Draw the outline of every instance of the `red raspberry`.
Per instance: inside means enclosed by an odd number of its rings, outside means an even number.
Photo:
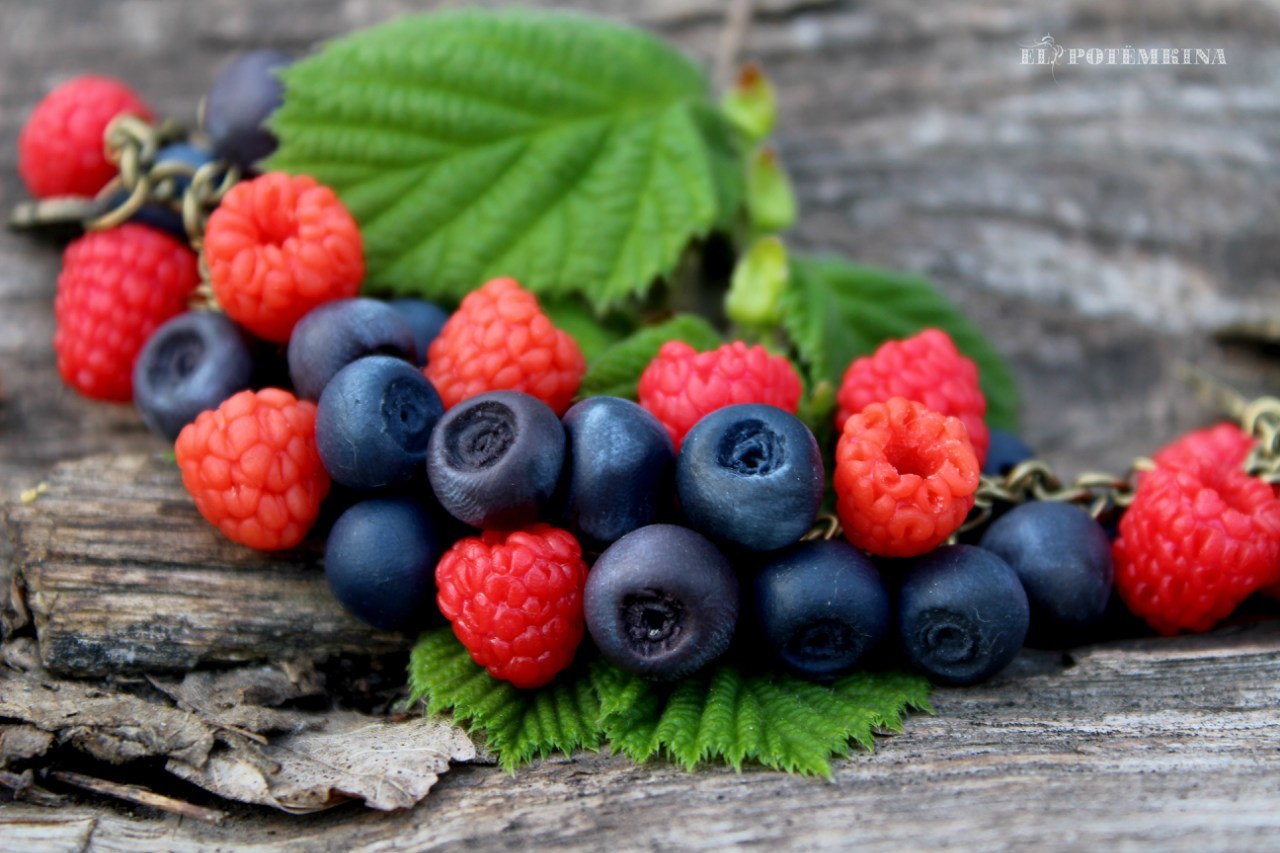
[[[638,382],[638,402],[660,420],[671,436],[677,451],[688,431],[704,416],[715,410],[732,404],[757,403],[772,405],[794,414],[797,409],[802,389],[801,381],[790,361],[782,356],[771,356],[761,345],[747,346],[743,341],[734,341],[711,351],[699,353],[682,340],[666,342],[643,372]]]
[[[1180,630],[1205,631],[1234,610],[1251,593],[1280,580],[1280,502],[1266,482],[1247,476],[1241,469],[1217,467],[1217,462],[1180,468],[1158,468],[1142,475],[1134,500],[1121,519],[1118,538],[1113,547],[1116,588],[1129,609],[1163,634],[1173,634]]]
[[[1158,467],[1179,470],[1197,470],[1203,465],[1219,468],[1241,468],[1254,443],[1253,438],[1234,422],[1224,422],[1214,426],[1190,432],[1163,447],[1154,455],[1153,460]]]
[[[231,188],[210,218],[205,233],[204,251],[215,296],[228,316],[264,340],[286,343],[295,324],[310,310],[326,301],[356,296],[365,274],[361,235],[357,223],[333,191],[307,176],[291,176],[281,173],[269,173]]]
[[[69,80],[51,91],[34,109],[19,135],[19,173],[33,196],[40,198],[67,195],[92,196],[99,192],[116,174],[118,168],[106,159],[104,137],[107,126],[118,115],[128,113],[149,122],[152,118],[151,109],[122,82],[106,77],[86,75]]]
[[[544,685],[571,663],[585,630],[583,597],[587,572],[578,541],[567,531],[539,523],[518,531],[485,531],[481,536],[461,539],[441,559],[436,568],[438,606],[476,663],[486,668],[491,675],[524,689]]]
[[[966,426],[980,465],[985,459],[989,442],[989,433],[985,423],[986,401],[979,384],[978,368],[974,362],[960,353],[947,333],[930,327],[909,338],[884,342],[872,355],[854,359],[846,369],[837,397],[836,429],[841,430],[846,419],[874,402],[882,402],[896,396],[919,402],[935,412],[959,418]]]
[[[299,400],[287,391],[271,388],[258,391],[242,391],[225,400],[217,409],[203,412],[180,432],[174,448],[184,484],[202,515],[232,541],[260,550],[275,550],[293,547],[301,542],[319,514],[320,505],[329,490],[330,479],[321,462],[315,443],[315,403]]]
[[[874,554],[893,558],[920,555],[940,545],[961,526],[974,503],[974,494],[980,481],[980,467],[964,425],[959,419],[934,412],[918,402],[896,397],[884,403],[874,403],[847,419],[837,445],[834,483],[837,496],[837,513],[849,542]]]
[[[465,399],[490,391],[505,390],[523,391],[542,400],[558,414],[563,416],[578,389],[585,370],[585,359],[571,335],[554,327],[534,295],[524,290],[514,278],[493,279],[467,295],[430,346],[424,373],[438,391],[447,410]]]
[[[132,370],[138,355],[151,333],[162,323],[185,310],[189,298],[199,281],[197,257],[185,244],[161,232],[129,223],[109,230],[88,233],[69,244],[64,253],[54,306],[56,325],[54,341],[58,370],[66,383],[88,397],[113,401],[132,400]]]

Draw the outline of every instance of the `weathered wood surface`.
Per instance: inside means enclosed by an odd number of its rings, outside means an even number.
[[[938,691],[935,717],[911,717],[903,735],[881,740],[878,752],[839,763],[832,783],[767,772],[714,769],[691,774],[662,764],[639,768],[624,759],[592,754],[542,763],[511,777],[491,767],[459,767],[444,776],[423,804],[413,811],[381,815],[347,808],[301,820],[287,816],[235,813],[219,828],[173,817],[147,819],[99,809],[10,807],[0,814],[0,839],[31,840],[29,821],[46,821],[48,850],[72,836],[93,850],[377,850],[553,848],[559,850],[706,849],[741,845],[813,849],[1115,849],[1272,850],[1280,836],[1280,723],[1277,719],[1280,628],[1274,625],[1213,636],[1095,648],[1078,652],[1067,668],[1054,655],[1025,655],[1010,672],[982,688]]]
[[[155,454],[93,456],[54,467],[39,498],[10,512],[22,597],[35,625],[43,665],[58,673],[101,675],[112,672],[155,672],[258,660],[350,654],[376,655],[405,647],[406,637],[372,631],[343,611],[326,587],[318,547],[268,556],[233,544],[202,519],[183,488],[174,462]]]
[[[804,216],[794,242],[928,274],[985,326],[1013,363],[1024,389],[1026,436],[1066,471],[1124,467],[1131,457],[1214,414],[1175,378],[1178,361],[1195,362],[1250,392],[1280,388],[1280,366],[1264,352],[1218,347],[1206,334],[1221,324],[1280,313],[1280,67],[1275,50],[1280,10],[1248,0],[1071,0],[1051,7],[1028,0],[961,0],[943,5],[894,1],[769,0],[749,36],[745,52],[764,61],[783,96],[779,145],[797,184]],[[688,773],[592,755],[543,764],[511,778],[485,766],[448,773],[422,807],[389,817],[347,809],[303,820],[242,808],[221,830],[91,802],[59,811],[7,804],[0,812],[0,849],[422,848],[455,844],[485,847],[721,847],[733,844],[883,848],[946,846],[1081,848],[1105,845],[1259,850],[1280,839],[1280,735],[1276,722],[1279,635],[1268,627],[1195,639],[1134,642],[1082,651],[1066,670],[1052,656],[1026,655],[999,681],[975,690],[939,692],[936,717],[916,717],[875,755],[840,764],[834,785],[757,772]],[[272,46],[300,52],[318,40],[423,7],[403,0],[170,3],[163,0],[0,0],[0,208],[20,199],[14,142],[25,113],[51,83],[90,69],[132,79],[161,112],[187,121],[217,65],[238,48]],[[43,480],[54,463],[103,452],[152,454],[162,450],[129,409],[85,402],[59,386],[53,368],[51,299],[59,256],[51,247],[0,232],[0,503]],[[1065,46],[1211,46],[1227,51],[1227,67],[1070,67],[1057,70],[1020,66],[1018,49],[1049,32]],[[644,23],[707,62],[720,42],[721,0],[577,0],[569,5]],[[13,569],[0,536],[0,581]]]

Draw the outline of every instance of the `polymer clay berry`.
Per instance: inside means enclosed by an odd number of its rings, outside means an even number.
[[[284,87],[278,73],[293,61],[286,55],[275,50],[255,50],[235,56],[219,70],[205,99],[202,115],[202,123],[220,157],[226,158],[248,168],[271,154],[276,149],[276,139],[265,125],[267,119],[283,103]]]
[[[298,322],[289,339],[287,354],[290,376],[295,390],[301,398],[318,400],[329,381],[343,368],[358,359],[375,354],[396,357],[411,363],[416,357],[416,343],[413,332],[407,321],[387,303],[369,298],[334,299],[313,309]]]
[[[1029,642],[1035,645],[1064,648],[1075,645],[1087,638],[1086,630],[1103,619],[1111,595],[1113,579],[1113,563],[1110,540],[1101,525],[1081,507],[1063,502],[1032,501],[1013,508],[989,525],[978,545],[998,555],[1014,569],[1026,592],[1031,611]]]
[[[1233,469],[1241,468],[1255,443],[1253,438],[1234,422],[1223,422],[1212,426],[1192,431],[1165,445],[1151,457],[1158,467],[1176,470],[1198,471],[1204,465]]]
[[[30,193],[39,199],[67,195],[94,196],[117,174],[117,167],[107,160],[104,142],[105,130],[115,117],[126,113],[150,122],[153,113],[137,94],[120,81],[104,76],[86,75],[68,80],[51,91],[35,108],[21,130],[18,141],[18,170]]]
[[[431,433],[427,449],[427,473],[432,489],[443,508],[462,523],[478,528],[519,527],[533,522],[552,502],[565,460],[565,430],[548,405],[531,395],[515,391],[496,391],[467,399],[446,412]]]
[[[561,477],[563,499],[560,514],[585,541],[597,546],[611,543],[627,533],[653,522],[671,498],[675,459],[669,435],[653,415],[635,403],[618,397],[596,396],[575,403],[561,419],[567,439],[565,465]]]
[[[842,541],[805,542],[774,555],[754,579],[755,624],[766,644],[787,669],[803,678],[828,681],[852,671],[886,637],[892,623],[889,596],[874,564],[864,553]]]
[[[739,617],[739,582],[728,560],[708,539],[691,530],[667,523],[644,526],[621,537],[598,557],[586,583],[586,616],[589,633],[605,658],[622,670],[657,680],[675,680],[702,669],[727,651]]]
[[[1019,653],[1030,623],[1027,597],[1015,571],[999,557],[984,549],[967,545],[945,546],[909,562],[897,598],[901,646],[911,664],[936,683],[960,686],[982,682],[1006,667]]]
[[[153,432],[171,442],[175,440],[183,427],[194,420],[203,411],[215,408],[235,393],[250,387],[255,370],[252,340],[223,313],[207,311],[189,311],[168,320],[151,335],[137,359],[133,372],[134,402],[144,422]]]
[[[64,381],[82,394],[96,399],[125,402],[133,398],[133,373],[135,362],[153,331],[170,318],[182,313],[199,281],[196,255],[184,244],[163,233],[138,224],[127,223],[113,229],[90,232],[70,243],[64,253],[54,306],[56,327],[54,341],[58,370]]]
[[[792,545],[811,528],[822,502],[825,479],[820,447],[807,426],[794,415],[775,407],[761,404],[736,404],[718,409],[701,419],[686,436],[676,462],[676,485],[681,508],[691,527],[714,540],[757,551],[770,551]]]
[[[315,307],[331,300],[356,296],[365,272],[361,234],[354,219],[332,190],[307,176],[269,173],[233,186],[210,217],[205,233],[204,252],[213,289],[220,306],[231,318],[257,336],[276,343],[286,342],[298,321]]]
[[[1142,474],[1133,500],[1119,523],[1119,535],[1113,546],[1116,590],[1130,610],[1164,635],[1184,630],[1204,632],[1230,613],[1253,592],[1280,582],[1280,502],[1270,485],[1235,468],[1221,466],[1212,460],[1194,466],[1188,458],[1175,460],[1180,467],[1160,467]],[[1230,445],[1210,439],[1219,449]]]
[[[777,407],[792,414],[796,412],[802,391],[802,383],[791,362],[783,356],[770,355],[762,346],[735,341],[708,352],[699,352],[683,341],[668,341],[641,374],[638,384],[638,402],[655,415],[666,428],[678,452],[687,433],[702,417],[724,406],[741,403],[760,403]]]
[[[316,431],[317,448],[327,471],[336,482],[358,491],[371,491],[408,483],[424,476],[429,437],[444,411],[437,392],[416,367],[400,359],[376,354],[356,360],[337,373],[321,395],[317,408]]]
[[[837,397],[836,429],[840,430],[848,417],[861,411],[871,403],[884,402],[893,397],[902,397],[920,403],[941,414],[957,417],[965,424],[980,464],[985,460],[989,442],[988,430],[985,423],[986,401],[979,384],[978,368],[974,362],[960,353],[947,333],[939,329],[928,328],[907,339],[886,341],[871,355],[853,360],[845,371]]]
[[[583,592],[588,572],[577,541],[568,531],[537,523],[525,529],[505,532],[491,531],[457,541],[440,560],[435,572],[438,608],[450,622],[455,635],[466,648],[474,661],[495,677],[522,689],[544,686],[571,663],[584,633]]]
[[[427,508],[417,501],[401,498],[373,498],[356,503],[343,512],[334,523],[327,538],[324,563],[326,578],[333,594],[346,610],[366,623],[381,630],[417,631],[439,620],[434,603],[435,591],[434,570],[444,550],[445,541]]]
[[[277,550],[297,546],[314,523],[331,484],[317,451],[315,437],[315,403],[298,400],[288,391],[271,388],[260,391],[242,391],[225,401],[215,410],[203,412],[195,421],[183,428],[175,444],[175,458],[182,472],[183,483],[201,514],[231,540],[259,550]]]
[[[447,410],[467,399],[486,392],[504,390],[524,392],[545,402],[559,417],[568,409],[585,373],[585,361],[576,342],[568,333],[556,328],[541,309],[535,296],[522,288],[514,278],[500,278],[489,281],[463,298],[457,310],[451,315],[429,347],[424,373],[438,390]]]
[[[923,554],[940,545],[961,526],[974,503],[974,495],[980,480],[980,468],[965,426],[959,419],[937,413],[918,403],[897,396],[884,403],[874,403],[847,419],[837,445],[834,484],[837,496],[837,513],[849,542],[874,554],[889,557],[909,557]]]

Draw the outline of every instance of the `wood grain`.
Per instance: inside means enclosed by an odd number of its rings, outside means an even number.
[[[57,834],[81,832],[90,817],[92,849],[110,851],[158,847],[179,851],[234,848],[251,851],[498,849],[554,848],[558,850],[719,849],[737,845],[786,849],[1085,849],[1237,850],[1270,848],[1280,832],[1280,724],[1274,711],[1280,695],[1275,676],[1280,663],[1280,627],[1273,624],[1196,638],[1126,643],[1081,650],[1065,666],[1059,655],[1027,654],[997,680],[980,688],[938,691],[935,717],[912,716],[903,735],[880,739],[877,751],[839,763],[832,783],[763,771],[712,769],[690,774],[662,763],[641,767],[601,753],[547,761],[510,776],[490,767],[460,767],[443,777],[422,807],[385,816],[345,809],[302,820],[233,808],[223,828],[167,817],[71,808],[53,812],[23,805],[0,813],[0,839],[30,837],[26,821],[57,819]]]
[[[29,505],[19,505],[10,512],[9,525],[16,544],[18,578],[37,633],[42,663],[54,672],[103,675],[111,672],[185,670],[201,665],[305,657],[314,659],[342,653],[373,655],[405,647],[405,637],[373,631],[344,612],[328,590],[315,547],[273,556],[231,544],[201,518],[183,489],[176,465],[161,455],[107,455],[57,465],[47,477],[47,490]]]

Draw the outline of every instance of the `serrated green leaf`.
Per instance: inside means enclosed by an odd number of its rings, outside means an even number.
[[[806,365],[812,381],[826,379],[839,386],[844,369],[853,358],[870,353],[884,340],[905,337],[932,325],[948,331],[958,349],[976,362],[988,407],[987,420],[990,425],[1016,431],[1018,418],[1018,393],[1012,372],[984,334],[927,281],[918,277],[855,264],[835,257],[796,258],[792,262],[791,286],[784,297],[782,324]]]
[[[579,297],[548,297],[540,299],[540,306],[556,327],[566,332],[573,338],[588,361],[595,359],[633,330],[633,326],[620,317],[599,318]]]
[[[567,754],[578,748],[597,748],[600,742],[600,705],[589,673],[582,667],[571,668],[546,687],[535,690],[521,690],[491,677],[475,663],[448,627],[423,634],[411,653],[409,667],[409,683],[412,700],[426,700],[429,714],[451,711],[454,720],[471,731],[481,731],[504,769],[510,771],[533,758],[560,752]]]
[[[409,17],[331,42],[317,56],[296,63],[283,73],[287,96],[270,124],[281,142],[269,168],[311,175],[336,190],[362,226],[369,286],[433,298],[458,298],[492,276],[512,275],[537,294],[582,293],[598,308],[644,290],[671,270],[690,241],[733,222],[743,198],[744,155],[729,125],[709,98],[702,72],[673,49],[644,32],[579,16],[515,10],[499,12],[471,10]]]
[[[678,314],[659,324],[643,328],[610,348],[589,363],[588,370],[581,383],[580,392],[581,396],[617,396],[635,400],[636,386],[643,370],[667,341],[682,340],[699,350],[711,349],[723,343],[720,334],[698,315]]]
[[[670,687],[625,674],[598,660],[593,666],[593,681],[599,694],[604,732],[613,749],[641,762],[660,751],[688,768],[708,760],[721,759],[738,769],[748,760],[778,769],[810,775],[830,776],[830,757],[848,755],[852,743],[871,749],[875,729],[898,729],[907,709],[930,710],[928,698],[930,688],[926,678],[903,673],[857,673],[827,685],[811,683],[783,674],[745,674],[729,663]]]

